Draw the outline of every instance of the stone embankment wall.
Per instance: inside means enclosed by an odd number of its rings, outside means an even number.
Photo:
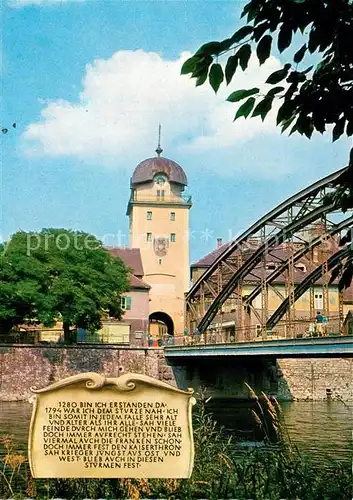
[[[0,346],[0,401],[27,400],[31,394],[30,387],[41,388],[69,376],[82,372],[96,372],[109,377],[115,377],[130,372],[148,375],[184,389],[191,386],[197,392],[206,389],[206,395],[223,398],[246,398],[250,395],[244,383],[245,381],[257,392],[263,391],[276,397],[280,400],[321,400],[329,398],[353,402],[353,359],[344,358],[298,359],[256,359],[252,358],[219,360],[215,359],[189,359],[181,366],[168,366],[162,349],[157,348],[79,347]]]
[[[353,358],[310,358],[308,359],[282,359],[277,361],[278,383],[277,395],[279,399],[284,400],[292,399],[299,400],[307,400],[340,399],[346,401],[353,401]]]
[[[40,347],[0,346],[0,401],[8,401],[25,400],[29,398],[31,394],[30,387],[43,388],[56,381],[81,372],[96,372],[109,377],[114,377],[131,372],[148,375],[175,385],[172,370],[166,364],[162,349],[89,347],[85,348],[65,347]]]

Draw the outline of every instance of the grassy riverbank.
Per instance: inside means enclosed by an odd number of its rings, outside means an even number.
[[[352,478],[351,463],[347,462],[336,463],[332,462],[320,467],[298,451],[291,443],[282,420],[280,407],[275,401],[271,402],[263,394],[260,398],[252,392],[256,407],[252,412],[253,423],[263,431],[265,446],[247,449],[240,455],[236,443],[225,435],[206,410],[201,399],[194,412],[195,464],[191,479],[185,480],[127,480],[33,480],[30,475],[27,460],[23,455],[16,453],[15,445],[8,437],[2,440],[6,451],[0,466],[0,498],[61,498],[72,499],[95,498],[137,499],[144,498],[203,499],[215,499],[227,498],[268,500],[287,499],[320,500],[352,500]]]

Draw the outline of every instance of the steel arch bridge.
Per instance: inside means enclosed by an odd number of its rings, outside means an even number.
[[[316,182],[283,202],[255,223],[237,239],[223,246],[224,250],[196,281],[185,297],[186,328],[189,332],[206,335],[212,331],[214,335],[223,331],[225,313],[231,311],[236,333],[236,340],[248,340],[266,337],[276,329],[286,338],[298,336],[298,325],[315,321],[317,305],[316,297],[318,289],[323,291],[319,294],[322,303],[320,307],[322,314],[336,321],[335,331],[340,333],[343,325],[343,304],[342,293],[339,294],[338,307],[330,312],[330,272],[351,255],[348,248],[339,248],[338,241],[353,225],[353,213],[343,215],[333,204],[327,202],[327,196],[336,187],[346,167]],[[304,293],[308,301],[306,318],[298,314],[297,301]],[[275,296],[279,305],[273,309],[270,305],[270,296]],[[276,284],[280,281],[283,285],[280,290]],[[304,258],[306,265],[302,264]],[[298,278],[301,270],[302,276]]]

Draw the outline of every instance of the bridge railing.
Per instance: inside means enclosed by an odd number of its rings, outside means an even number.
[[[314,340],[321,337],[328,337],[348,335],[350,328],[343,328],[342,320],[338,317],[330,317],[328,321],[323,323],[319,323],[311,320],[299,320],[291,322],[279,322],[273,329],[267,330],[259,325],[253,325],[247,328],[236,328],[233,333],[228,330],[215,330],[209,329],[203,334],[199,334],[195,333],[192,335],[174,336],[173,341],[174,345],[218,344],[265,341],[308,338]]]

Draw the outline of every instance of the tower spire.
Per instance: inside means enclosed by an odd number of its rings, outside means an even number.
[[[158,145],[156,150],[155,150],[159,158],[163,150],[161,147],[161,124],[159,124],[158,135]]]

